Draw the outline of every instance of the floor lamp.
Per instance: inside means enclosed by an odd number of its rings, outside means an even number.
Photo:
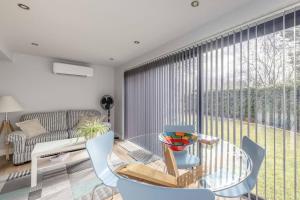
[[[23,109],[17,101],[11,96],[0,96],[0,113],[5,113],[5,118],[2,122],[0,128],[0,134],[4,134],[5,141],[6,147],[6,160],[9,160],[9,145],[7,139],[7,135],[13,131],[14,131],[14,129],[11,123],[8,119],[8,113],[22,111]]]

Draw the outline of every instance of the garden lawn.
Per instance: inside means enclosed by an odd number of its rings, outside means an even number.
[[[270,200],[300,200],[300,133],[296,134],[286,130],[284,134],[282,129],[270,127],[258,124],[250,123],[248,128],[248,122],[242,122],[239,120],[230,120],[224,119],[224,127],[222,128],[220,119],[216,120],[215,118],[211,119],[208,116],[208,121],[207,132],[205,125],[206,123],[204,118],[204,134],[212,134],[232,143],[239,145],[243,136],[248,135],[253,140],[266,149],[266,157],[261,167],[258,180],[257,187],[252,191],[255,195],[256,193],[261,197]],[[297,176],[295,176],[295,163],[297,167]],[[295,181],[297,182],[296,189],[296,198],[295,195]],[[297,150],[297,158],[295,158],[295,150]],[[284,183],[284,170],[285,172],[285,186]],[[234,128],[236,133],[234,135]],[[284,187],[286,192],[284,194]],[[284,140],[285,142],[285,149],[284,146]],[[211,127],[211,121],[213,125]],[[285,161],[285,167],[284,164],[284,159]]]

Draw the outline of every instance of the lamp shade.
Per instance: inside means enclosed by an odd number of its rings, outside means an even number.
[[[0,113],[15,112],[20,111],[24,110],[23,109],[17,101],[11,96],[0,96]]]

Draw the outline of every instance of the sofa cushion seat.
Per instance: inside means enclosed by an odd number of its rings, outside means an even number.
[[[52,131],[54,132],[45,133],[34,137],[26,140],[25,144],[26,146],[35,145],[37,143],[47,142],[52,141],[66,139],[68,139],[68,132],[66,131]]]
[[[73,129],[68,131],[69,133],[69,138],[72,138],[79,137],[78,133],[76,129]]]

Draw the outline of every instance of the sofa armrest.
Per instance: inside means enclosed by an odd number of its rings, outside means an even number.
[[[12,143],[13,144],[13,148],[14,152],[24,152],[25,149],[26,135],[24,132],[20,131],[15,131],[11,133],[8,136],[8,141]]]

